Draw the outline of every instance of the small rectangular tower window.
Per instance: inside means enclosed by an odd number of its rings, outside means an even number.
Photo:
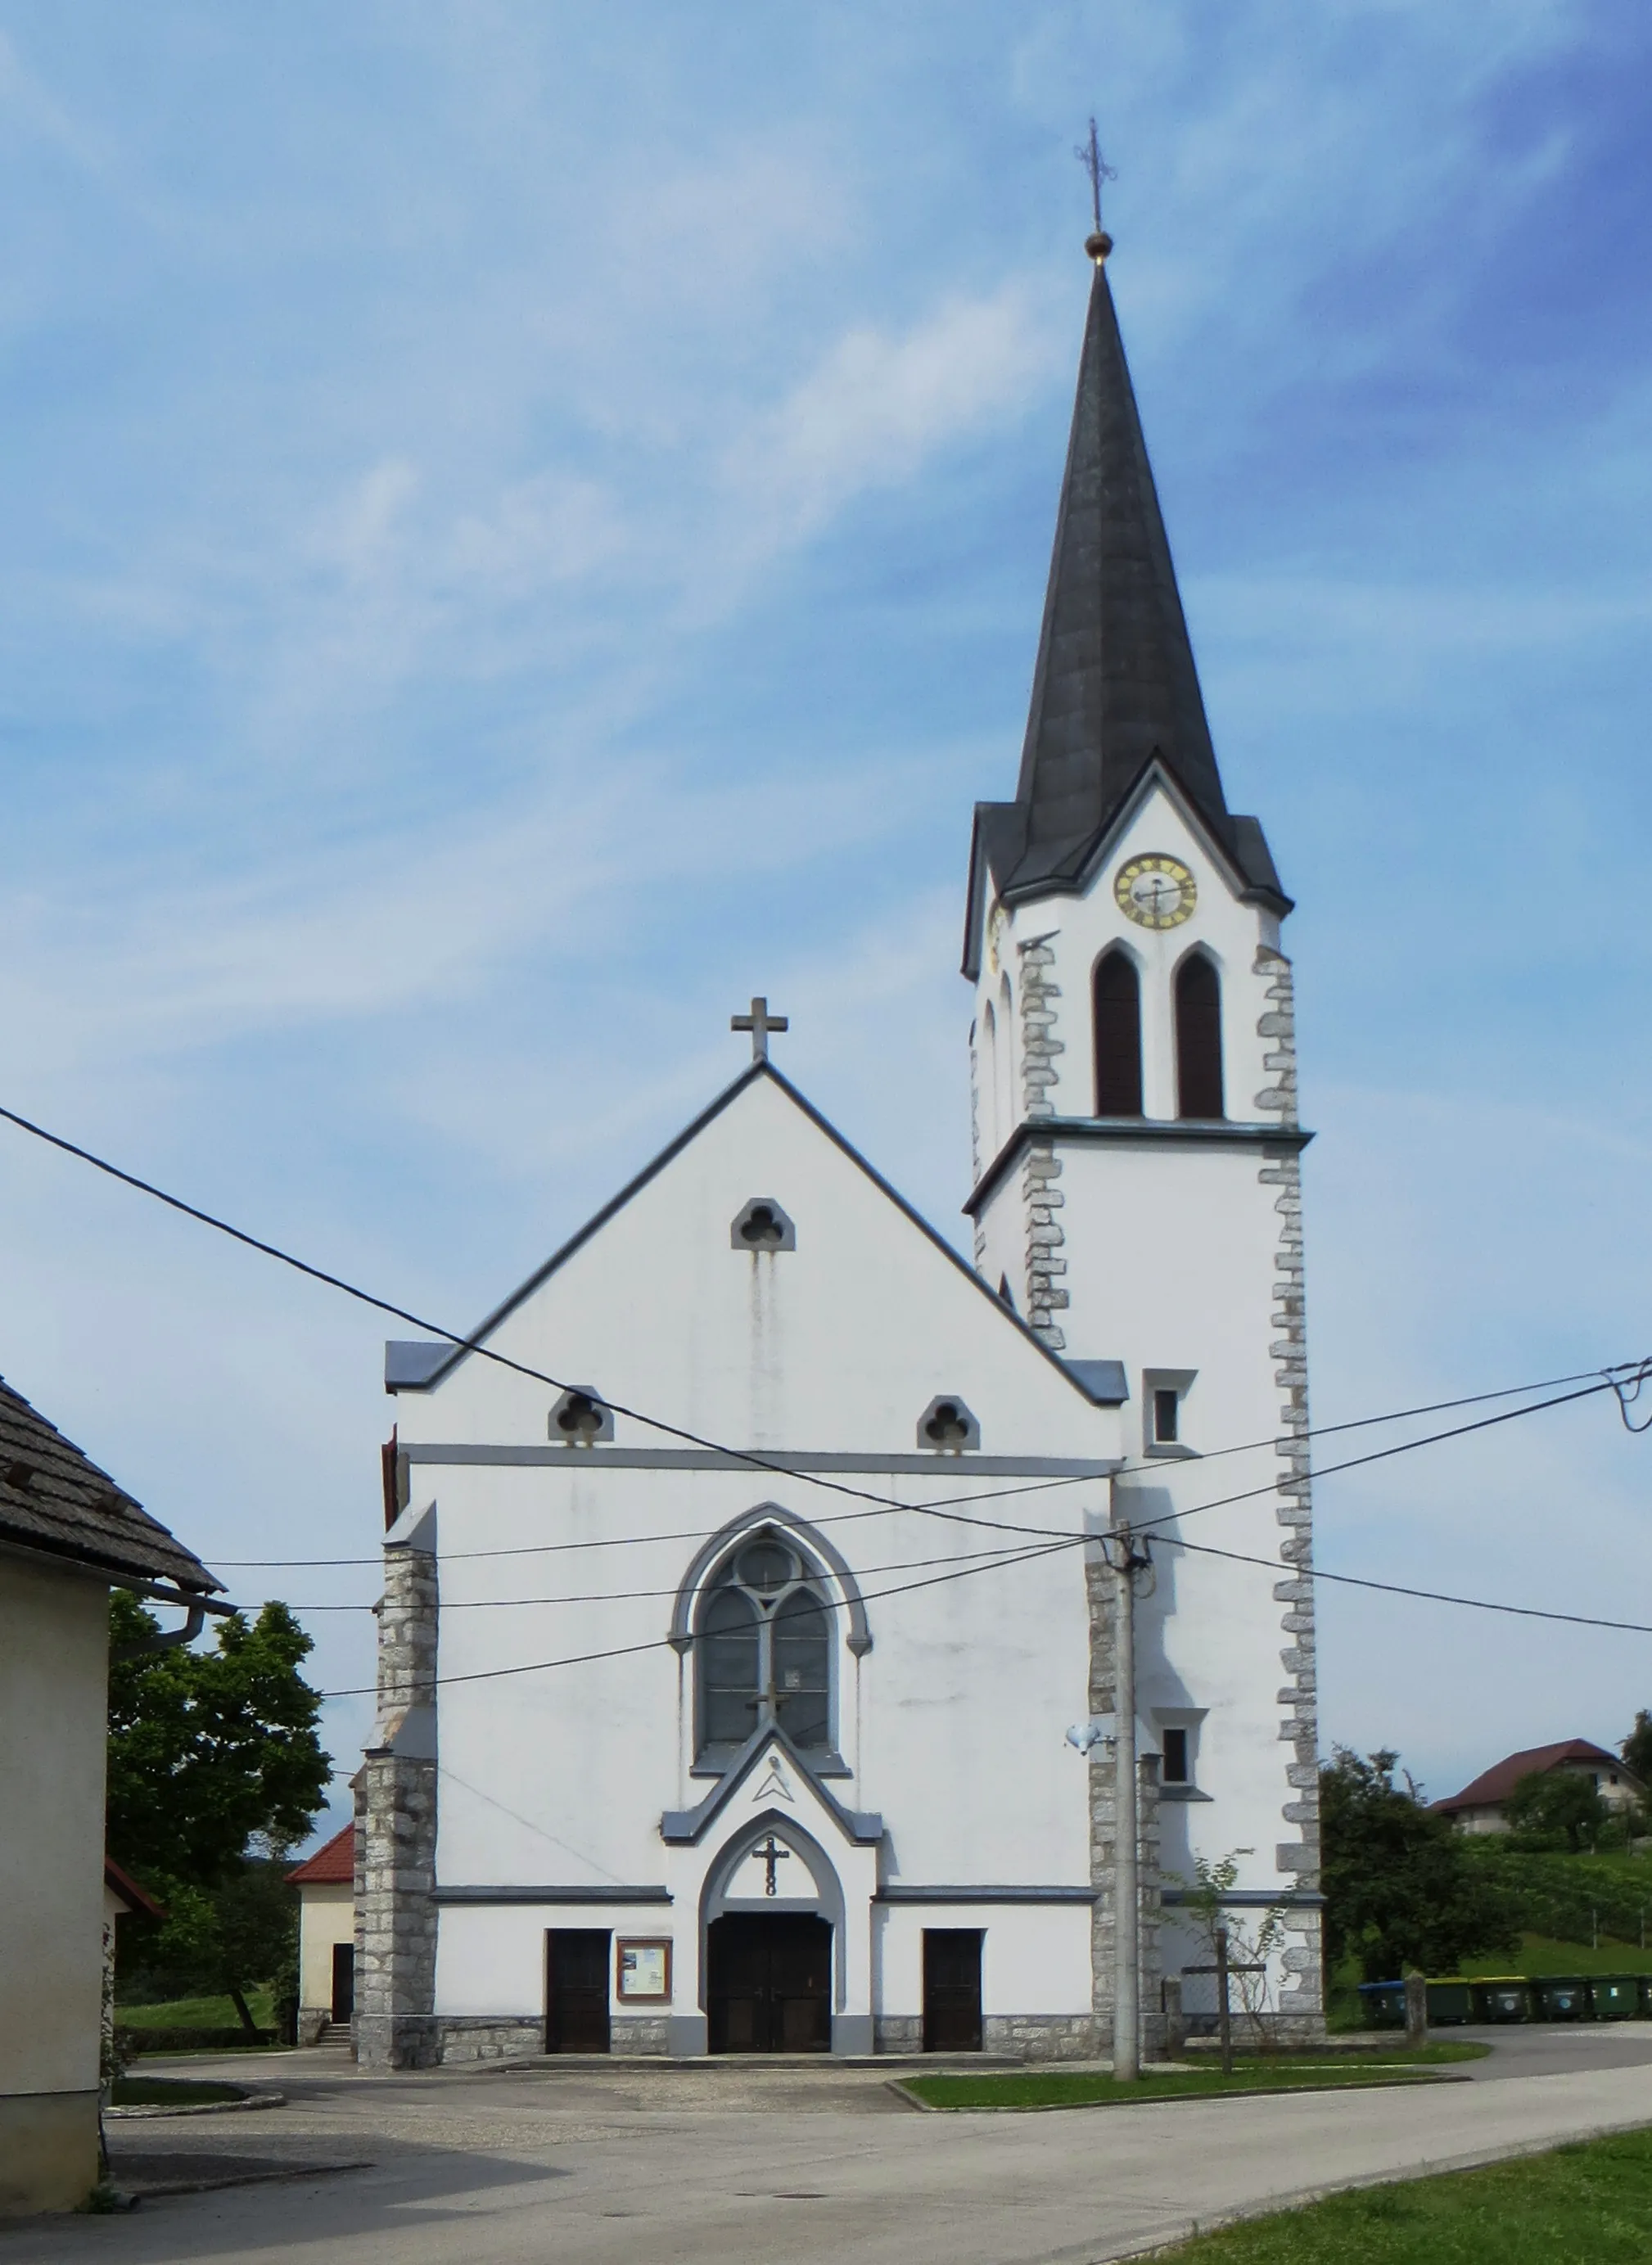
[[[1190,1369],[1149,1368],[1142,1371],[1142,1447],[1146,1457],[1167,1460],[1196,1456],[1199,1450],[1189,1441],[1190,1425],[1187,1402],[1198,1372]]]
[[[1204,1709],[1175,1707],[1154,1710],[1154,1726],[1160,1751],[1160,1790],[1161,1798],[1175,1803],[1200,1802],[1209,1797],[1198,1787],[1200,1728],[1205,1713]]]

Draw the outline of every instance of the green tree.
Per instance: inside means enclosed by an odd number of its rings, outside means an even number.
[[[1565,1846],[1576,1853],[1595,1846],[1612,1821],[1611,1812],[1591,1778],[1578,1771],[1561,1769],[1526,1773],[1517,1780],[1503,1807],[1511,1831],[1538,1846]]]
[[[1637,1713],[1633,1729],[1619,1745],[1619,1751],[1627,1767],[1644,1786],[1652,1787],[1652,1713],[1641,1708]]]
[[[281,1976],[295,1957],[297,1900],[285,1880],[289,1848],[306,1834],[324,1800],[331,1765],[316,1734],[321,1700],[299,1672],[312,1644],[284,1605],[271,1601],[251,1623],[239,1613],[219,1620],[214,1649],[179,1647],[111,1664],[107,1830],[110,1851],[153,1891],[168,1913],[158,1930],[135,1931],[124,1960],[230,1996],[244,2028],[254,2028],[246,1992]],[[111,1648],[134,1644],[159,1631],[157,1620],[122,1591],[113,1593]]]
[[[261,1982],[273,1984],[278,1999],[289,1985],[295,1992],[299,1912],[297,1895],[285,1879],[291,1862],[290,1851],[264,1849],[244,1859],[222,1882],[207,1889],[176,1882],[166,1883],[166,1918],[137,1953],[145,1973],[189,1992],[229,1996],[244,2029],[251,2034],[257,2028],[247,1997]]]
[[[1332,1971],[1350,1954],[1357,1957],[1365,1981],[1394,1979],[1413,1965],[1435,1973],[1451,1972],[1464,1957],[1514,1951],[1518,1942],[1517,1918],[1509,1896],[1478,1867],[1447,1819],[1426,1809],[1415,1785],[1394,1783],[1397,1754],[1381,1750],[1365,1758],[1339,1747],[1320,1774],[1326,1960]]]
[[[111,1853],[146,1882],[153,1875],[202,1888],[217,1885],[236,1870],[255,1836],[283,1848],[302,1840],[322,1806],[331,1766],[316,1732],[322,1701],[298,1671],[313,1646],[285,1605],[270,1601],[251,1623],[239,1613],[218,1620],[213,1650],[178,1647],[111,1664],[106,1829]],[[157,1620],[125,1591],[114,1591],[111,1602],[111,1643],[115,1650],[160,1632]]]

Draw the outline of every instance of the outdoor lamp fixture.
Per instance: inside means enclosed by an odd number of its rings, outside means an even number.
[[[1090,1718],[1068,1727],[1065,1733],[1066,1741],[1080,1752],[1088,1756],[1095,1746],[1100,1744],[1113,1744],[1116,1735],[1113,1717],[1110,1715]]]

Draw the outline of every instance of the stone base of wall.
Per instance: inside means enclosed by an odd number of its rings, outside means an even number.
[[[530,2016],[436,2016],[435,2024],[440,2057],[445,2066],[543,2057],[546,2050],[544,2019]],[[671,2051],[670,2016],[659,2015],[615,2015],[610,2025],[610,2053],[614,2057],[664,2057]]]
[[[437,2016],[434,2020],[438,2056],[443,2065],[491,2062],[542,2055],[545,2050],[545,2024],[542,2017]]]
[[[874,2019],[874,2052],[916,2055],[923,2050],[923,2024],[921,2016],[879,2016]]]
[[[671,2051],[670,2016],[664,2014],[654,2015],[613,2015],[610,2027],[610,2050],[615,2057],[664,2056]]]
[[[989,2053],[1012,2055],[1030,2061],[1076,2060],[1097,2057],[1102,2050],[1095,2017],[1087,2014],[987,2016],[983,2022],[983,2049]]]
[[[0,2217],[71,2210],[84,2203],[99,2175],[98,2092],[0,2095]]]
[[[1262,2046],[1314,2045],[1324,2043],[1328,2032],[1323,2015],[1266,2013],[1259,2017],[1260,2025],[1248,2015],[1236,2013],[1231,2017],[1231,2031],[1234,2050],[1243,2054]],[[1183,2017],[1187,2037],[1213,2037],[1219,2033],[1219,2019],[1213,2013]]]
[[[331,2007],[301,2007],[296,2014],[295,2041],[299,2047],[310,2047],[317,2043],[324,2031],[331,2023]]]
[[[393,2070],[435,2067],[440,2058],[440,2024],[435,2017],[426,2014],[378,2015],[358,2013],[354,2024],[354,2038],[358,2065],[366,2069]]]

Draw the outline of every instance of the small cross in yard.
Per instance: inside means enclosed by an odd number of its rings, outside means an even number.
[[[771,1032],[785,1032],[789,1027],[789,1017],[769,1015],[766,996],[752,998],[749,1014],[731,1016],[730,1028],[735,1032],[750,1032],[752,1038],[753,1060],[766,1060],[768,1057],[768,1037]]]
[[[777,1866],[780,1861],[788,1860],[793,1853],[777,1842],[772,1832],[764,1843],[753,1848],[753,1854],[766,1866],[765,1897],[772,1898],[777,1896]]]

